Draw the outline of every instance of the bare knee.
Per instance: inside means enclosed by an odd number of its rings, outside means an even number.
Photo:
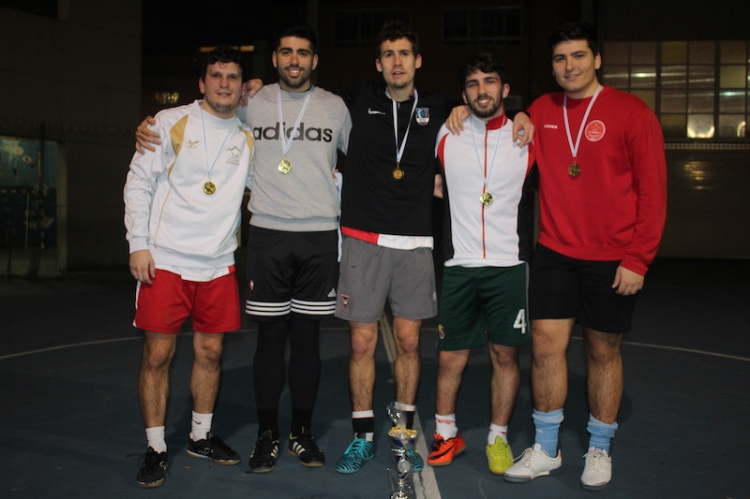
[[[622,335],[618,334],[603,333],[591,330],[586,330],[586,353],[588,361],[596,365],[607,365],[620,358]]]
[[[532,343],[533,361],[537,365],[555,361],[565,357],[572,332],[573,324],[573,320],[536,320],[532,322],[532,331],[531,335]]]
[[[143,351],[142,364],[142,370],[153,371],[160,371],[168,369],[174,353],[176,340],[175,336],[160,333],[146,332],[146,334]]]
[[[368,324],[359,326],[355,325],[352,325],[351,334],[351,357],[356,360],[374,357],[377,341],[377,329]]]
[[[396,344],[398,354],[410,357],[419,356],[419,345],[421,321],[401,318],[394,318],[394,337]]]
[[[223,334],[211,334],[195,333],[194,348],[195,362],[200,365],[208,367],[218,367],[220,363],[223,350]]]
[[[409,336],[404,336],[396,338],[396,342],[397,350],[399,355],[408,356],[419,356],[419,335],[411,335]]]
[[[509,347],[496,344],[492,344],[490,350],[494,368],[502,371],[513,370],[517,368],[517,363],[518,351],[517,347]]]
[[[452,377],[461,376],[462,373],[468,361],[469,350],[460,350],[456,351],[439,351],[438,372],[438,377]]]

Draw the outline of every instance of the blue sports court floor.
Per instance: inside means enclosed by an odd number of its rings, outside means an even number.
[[[345,323],[335,320],[325,322],[322,337],[323,374],[313,430],[329,461],[324,468],[306,469],[284,452],[273,472],[257,476],[246,471],[256,432],[251,369],[255,338],[252,325],[227,336],[222,387],[213,430],[244,456],[241,465],[226,468],[185,454],[190,412],[187,382],[192,355],[189,334],[182,335],[172,371],[172,389],[167,426],[171,468],[164,487],[145,490],[135,484],[136,465],[145,445],[135,388],[141,350],[141,336],[131,325],[134,285],[127,271],[77,272],[55,280],[0,279],[0,382],[3,404],[0,414],[0,498],[156,498],[173,497],[327,499],[388,499],[386,406],[393,392],[388,349],[379,342],[376,404],[381,428],[377,457],[356,474],[343,477],[334,470],[335,461],[351,439],[347,377],[348,335]],[[587,441],[581,339],[570,345],[570,392],[562,434],[563,473],[524,484],[510,484],[487,472],[484,451],[488,414],[489,369],[485,351],[476,352],[464,379],[457,412],[459,426],[470,447],[450,467],[424,470],[420,495],[429,499],[487,498],[558,499],[585,497],[654,499],[673,498],[750,498],[750,480],[746,465],[750,442],[750,261],[656,260],[638,303],[634,330],[627,335],[624,350],[626,383],[619,430],[613,449],[614,478],[607,490],[586,493],[578,485]],[[426,322],[422,339],[423,369],[418,409],[425,438],[420,451],[425,453],[433,432],[436,322]],[[516,455],[533,440],[529,383],[529,349],[522,354],[523,381],[509,435]],[[286,393],[281,406],[289,412]]]

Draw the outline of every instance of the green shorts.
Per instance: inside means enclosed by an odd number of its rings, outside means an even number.
[[[528,311],[527,298],[528,266],[524,263],[513,267],[444,267],[443,272],[443,280],[439,304],[439,326],[438,349],[449,351],[469,349],[483,346],[488,342],[505,346],[520,346],[528,343],[530,339],[530,328],[527,322]]]

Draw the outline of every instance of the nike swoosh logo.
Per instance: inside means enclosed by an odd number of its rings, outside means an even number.
[[[381,111],[372,109],[373,108],[368,108],[368,114],[373,115],[382,114],[380,115],[385,115],[386,113]]]

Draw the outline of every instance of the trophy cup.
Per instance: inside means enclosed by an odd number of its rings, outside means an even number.
[[[387,408],[388,416],[394,425],[389,432],[391,459],[388,470],[391,493],[390,499],[416,499],[416,495],[412,470],[413,459],[417,435],[417,431],[406,427],[406,416],[400,411],[394,408],[394,404],[390,403]]]

